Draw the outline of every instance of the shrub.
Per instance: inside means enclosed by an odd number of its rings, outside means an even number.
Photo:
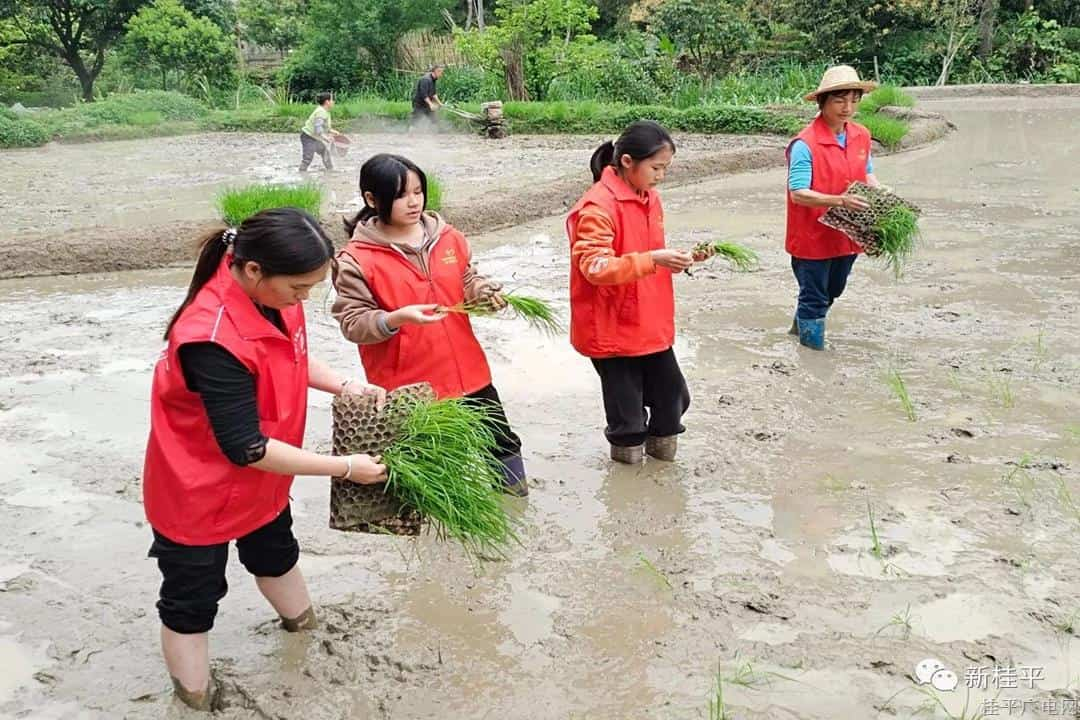
[[[0,115],[0,148],[10,148],[33,147],[44,145],[50,140],[50,134],[44,127],[32,120],[15,116],[14,113],[8,112]]]

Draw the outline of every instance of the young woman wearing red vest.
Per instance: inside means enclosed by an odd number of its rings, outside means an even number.
[[[347,339],[358,344],[361,361],[370,380],[389,390],[417,382],[430,382],[439,398],[469,398],[482,403],[488,411],[504,471],[504,489],[511,495],[526,496],[528,488],[519,439],[509,426],[484,353],[473,332],[468,314],[437,311],[464,302],[486,302],[496,309],[506,305],[500,294],[501,286],[480,276],[472,263],[470,246],[464,236],[434,212],[426,212],[427,180],[420,168],[402,156],[382,154],[371,157],[361,168],[359,187],[365,207],[346,227],[352,239],[334,259],[333,281],[338,295],[331,310]]]
[[[863,92],[876,88],[876,83],[860,81],[856,71],[848,66],[836,66],[826,71],[817,90],[805,96],[808,101],[817,101],[821,112],[787,147],[788,180],[786,250],[790,254],[793,272],[799,285],[798,303],[790,334],[797,334],[802,345],[817,350],[825,349],[825,320],[828,310],[844,290],[853,264],[861,248],[842,233],[817,222],[829,207],[867,208],[865,200],[845,192],[852,182],[860,181],[877,187],[871,158],[871,138],[868,129],[852,121]]]
[[[155,538],[149,556],[156,558],[163,577],[158,604],[163,654],[178,698],[195,709],[210,710],[216,706],[217,689],[209,673],[208,633],[227,589],[225,574],[229,542],[235,540],[240,560],[290,632],[315,626],[309,594],[297,564],[299,548],[291,529],[289,494],[294,475],[339,476],[364,484],[385,481],[385,469],[374,456],[322,456],[302,450],[308,387],[336,394],[347,391],[383,394],[382,389],[348,381],[308,354],[303,303],[312,287],[325,278],[334,248],[315,218],[297,209],[276,209],[255,214],[236,229],[216,231],[204,238],[188,294],[170,321],[165,336],[168,343],[154,370],[151,405],[151,427],[143,473],[144,507]]]
[[[594,184],[571,210],[566,223],[571,249],[570,287],[571,309],[571,343],[578,352],[590,358],[600,377],[607,424],[606,433],[613,461],[634,464],[643,462],[645,454],[668,462],[675,459],[678,435],[685,430],[680,420],[690,405],[690,394],[674,353],[674,299],[672,275],[690,267],[695,260],[688,252],[665,248],[662,205],[655,186],[662,181],[676,150],[668,131],[653,121],[639,121],[628,126],[615,142],[604,143],[592,154],[591,165]]]

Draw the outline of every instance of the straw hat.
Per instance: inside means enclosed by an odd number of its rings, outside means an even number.
[[[861,81],[856,70],[852,67],[847,65],[839,65],[828,68],[823,75],[818,87],[816,90],[804,96],[805,101],[815,101],[819,95],[827,92],[849,90],[860,90],[868,93],[877,87],[877,83],[870,81]]]

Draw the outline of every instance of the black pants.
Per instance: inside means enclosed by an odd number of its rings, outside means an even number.
[[[333,164],[329,147],[324,143],[302,132],[300,135],[302,146],[302,158],[300,166],[301,171],[307,170],[315,154],[319,154],[326,169],[333,169]]]
[[[483,406],[487,412],[489,420],[488,426],[494,435],[497,443],[497,452],[500,459],[515,455],[520,455],[521,449],[521,442],[519,437],[512,431],[497,391],[494,385],[489,385],[473,393],[469,394],[465,397]]]
[[[219,602],[227,594],[226,568],[228,553],[228,543],[204,546],[190,546],[177,543],[154,531],[154,541],[148,555],[157,559],[159,569],[163,577],[157,607],[162,623],[175,633],[188,634],[208,632],[213,626]],[[276,519],[236,540],[240,562],[255,577],[279,577],[290,571],[298,562],[299,547],[292,531],[291,507],[287,506]]]
[[[792,270],[799,285],[799,292],[796,316],[808,320],[813,320],[825,318],[829,309],[837,298],[844,292],[848,278],[857,255],[853,254],[845,256],[821,260],[810,260],[791,257]]]
[[[673,350],[637,357],[619,357],[591,360],[600,377],[607,424],[605,435],[612,445],[626,447],[641,445],[648,436],[659,437],[676,435],[685,432],[680,420],[690,405],[690,394]]]

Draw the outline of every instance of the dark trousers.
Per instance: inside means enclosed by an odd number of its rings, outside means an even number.
[[[329,147],[324,143],[302,132],[300,135],[302,146],[302,158],[300,166],[300,171],[305,171],[312,161],[315,154],[319,154],[326,169],[333,169],[333,164]]]
[[[670,347],[667,351],[636,357],[619,357],[591,360],[600,377],[607,424],[605,435],[612,445],[626,447],[641,445],[648,436],[661,437],[681,434],[685,429],[680,420],[690,406],[690,393],[673,351]]]
[[[792,257],[791,262],[793,273],[799,285],[799,292],[796,316],[805,320],[812,320],[825,318],[834,301],[842,295],[854,262],[858,256],[854,254],[835,258],[820,260],[811,260]]]
[[[157,559],[162,578],[157,607],[162,623],[174,632],[188,634],[208,632],[213,626],[219,603],[227,594],[226,568],[228,556],[228,543],[204,546],[192,546],[176,543],[154,530],[154,540],[148,555]],[[298,563],[299,546],[293,533],[290,507],[286,506],[278,516],[267,524],[236,540],[239,559],[249,573],[257,577],[281,577]]]
[[[488,426],[496,438],[498,458],[501,459],[520,454],[521,450],[521,440],[513,431],[510,426],[498,393],[494,385],[489,385],[473,393],[467,394],[466,398],[478,402],[487,412],[489,421]]]

